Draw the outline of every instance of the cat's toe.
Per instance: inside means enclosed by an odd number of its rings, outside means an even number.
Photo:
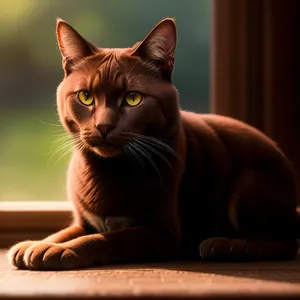
[[[24,257],[26,250],[34,244],[38,242],[35,241],[24,241],[15,245],[10,248],[7,254],[8,259],[11,265],[21,269],[27,269],[27,266],[25,262]]]
[[[203,241],[199,247],[200,255],[203,260],[212,261],[244,261],[249,260],[248,245],[246,240],[242,239],[235,239],[216,237],[218,238],[210,238]]]
[[[26,265],[29,269],[36,270],[65,270],[74,269],[82,267],[80,259],[76,253],[70,249],[64,247],[59,244],[52,243],[46,242],[40,242],[27,249],[24,256],[24,260]]]
[[[54,243],[50,243],[40,242],[35,244],[34,244],[28,248],[25,252],[24,257],[24,261],[27,267],[28,268],[34,270],[41,270],[45,269],[43,261],[43,257],[45,253],[53,244]]]
[[[216,237],[218,238],[211,238],[204,240],[201,244],[199,248],[200,256],[203,260],[212,261],[219,261],[226,260],[228,257],[230,253],[230,244],[231,240],[228,238]]]
[[[83,267],[83,265],[81,261],[79,256],[72,250],[58,245],[55,245],[47,250],[47,251],[44,255],[43,261],[45,268],[45,269],[50,270],[59,270],[57,269],[64,270],[76,269],[82,267]]]

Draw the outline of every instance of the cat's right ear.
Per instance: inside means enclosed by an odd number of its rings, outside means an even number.
[[[63,60],[63,68],[65,72],[65,76],[67,76],[71,73],[73,65],[77,62],[86,57],[94,54],[97,52],[97,48],[90,43],[86,40],[73,28],[69,24],[63,20],[57,17],[57,22],[56,33],[59,47]]]
[[[169,78],[170,78],[174,65],[174,54],[176,46],[176,42],[177,38],[175,20],[172,18],[166,18],[157,24],[150,32],[142,42],[138,43],[133,47],[133,51],[130,56],[138,56],[143,60],[150,61],[154,64]]]

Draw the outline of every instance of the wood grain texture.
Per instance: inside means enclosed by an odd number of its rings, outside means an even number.
[[[50,299],[57,298],[72,299],[95,298],[111,299],[117,297],[124,299],[142,298],[147,300],[152,298],[159,299],[165,298],[180,299],[196,298],[207,299],[219,299],[227,297],[234,299],[263,298],[268,299],[281,298],[285,299],[292,298],[300,298],[300,257],[295,261],[283,262],[231,263],[175,262],[171,263],[116,266],[88,269],[77,271],[53,272],[39,272],[15,270],[10,267],[5,256],[5,250],[0,250],[0,299]]]

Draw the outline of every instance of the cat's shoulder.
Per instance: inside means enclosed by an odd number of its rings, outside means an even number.
[[[250,126],[243,122],[233,118],[226,116],[217,114],[209,113],[198,113],[190,111],[185,110],[181,110],[181,116],[184,121],[197,122],[203,122],[209,124],[221,124],[226,126],[227,125],[238,126],[247,127]]]
[[[202,114],[186,111],[181,111],[181,117],[183,126],[185,129],[185,131],[191,134],[196,134],[202,136],[206,136],[210,138],[213,136],[223,138],[227,140],[236,140],[243,141],[247,143],[256,143],[260,140],[260,143],[272,145],[274,148],[275,143],[263,133],[256,128],[246,123],[236,119],[229,117],[221,115],[213,114]]]
[[[204,114],[197,113],[189,111],[181,110],[181,117],[184,124],[190,124],[199,125],[203,127],[210,127],[216,130],[220,129],[228,131],[243,131],[260,132],[256,128],[244,122],[227,116],[210,113]]]

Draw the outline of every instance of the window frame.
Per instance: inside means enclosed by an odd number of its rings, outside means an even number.
[[[290,0],[287,5],[286,0],[211,0],[211,31],[210,54],[210,96],[211,112],[230,116],[252,124],[274,138],[290,158],[299,172],[300,168],[300,139],[295,139],[294,136],[300,136],[300,128],[297,115],[300,111],[300,106],[298,102],[299,90],[297,86],[299,65],[299,59],[297,55],[300,51],[299,43],[295,38],[299,32],[299,19],[297,15],[300,0]],[[1,202],[0,207],[0,247],[7,247],[18,241],[26,239],[40,239],[69,225],[72,221],[71,203],[65,202]],[[290,100],[286,106],[286,98]]]

